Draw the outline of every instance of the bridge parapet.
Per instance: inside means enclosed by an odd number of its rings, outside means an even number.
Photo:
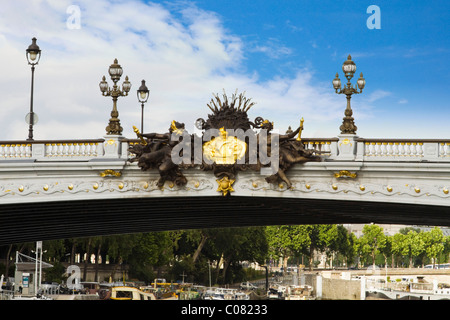
[[[78,161],[86,161],[97,158],[127,158],[131,156],[128,150],[129,146],[140,143],[139,139],[127,139],[123,137],[109,137],[105,139],[64,140],[22,141],[0,141],[0,160],[33,159],[40,161],[65,161],[69,160]],[[418,162],[427,161],[450,162],[450,139],[377,139],[355,138],[355,146],[350,151],[349,157],[344,160],[365,161],[373,161]],[[332,138],[301,138],[305,148],[325,152],[321,155],[329,161],[340,160],[342,144],[349,143],[346,139]]]
[[[357,139],[356,156],[356,160],[371,161],[427,161],[450,161],[450,140],[408,139],[360,139]]]
[[[33,159],[37,161],[69,161],[87,161],[91,159],[108,156],[113,158],[122,156],[119,154],[121,141],[114,139],[109,140],[101,139],[85,139],[83,140],[56,140],[34,141],[0,141],[0,160],[29,159]],[[111,152],[107,153],[108,148],[115,149]]]

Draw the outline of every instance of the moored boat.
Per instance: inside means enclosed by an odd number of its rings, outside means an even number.
[[[203,300],[249,300],[250,298],[249,294],[236,290],[238,289],[218,288],[211,288],[207,290],[206,291],[203,297]]]
[[[114,286],[110,288],[110,292],[109,299],[114,300],[156,300],[156,298],[154,294],[149,292],[145,292],[135,287],[127,286]]]

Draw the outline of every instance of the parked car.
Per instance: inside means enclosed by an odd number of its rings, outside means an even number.
[[[244,282],[240,284],[240,289],[243,290],[254,290],[258,288],[253,284],[247,281],[248,282]]]

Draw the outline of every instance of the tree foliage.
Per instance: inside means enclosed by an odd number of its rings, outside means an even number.
[[[363,235],[360,240],[361,252],[363,254],[370,254],[372,258],[373,263],[373,267],[375,267],[375,257],[386,245],[386,237],[383,232],[383,230],[380,226],[373,224],[369,225],[365,225],[363,228]]]
[[[347,266],[351,266],[358,261],[363,264],[368,263],[375,265],[376,260],[387,265],[390,260],[391,267],[404,264],[410,267],[430,261],[434,264],[441,260],[448,262],[450,251],[450,237],[445,237],[441,229],[437,227],[427,231],[421,231],[417,228],[405,228],[392,236],[386,236],[380,226],[373,224],[364,226],[362,236],[358,239],[343,226],[322,224],[323,225],[289,225],[240,228],[185,230],[119,235],[113,236],[44,241],[44,260],[54,265],[53,269],[46,269],[47,278],[56,281],[65,279],[64,271],[61,263],[70,263],[81,262],[85,278],[88,265],[94,262],[96,273],[95,280],[102,281],[97,276],[99,263],[108,260],[111,267],[111,279],[123,276],[116,272],[126,264],[130,278],[150,282],[156,277],[165,277],[173,281],[182,278],[188,281],[206,284],[210,282],[224,284],[248,280],[249,276],[242,267],[242,261],[264,264],[282,259],[283,266],[287,267],[289,259],[300,259],[311,268],[315,265],[314,258],[317,253],[325,253],[329,261],[335,261],[337,256]],[[27,243],[0,247],[0,256],[7,261],[14,261],[12,256],[15,250],[34,257],[35,243]],[[14,265],[6,264],[3,273],[7,275]]]

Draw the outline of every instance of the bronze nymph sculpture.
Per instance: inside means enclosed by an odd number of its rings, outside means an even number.
[[[321,152],[311,149],[306,151],[301,140],[292,139],[304,129],[302,125],[295,130],[287,134],[281,135],[278,136],[279,145],[276,150],[269,149],[272,140],[270,137],[271,133],[270,133],[273,128],[273,124],[266,120],[262,124],[261,128],[266,129],[268,133],[265,144],[266,143],[270,152],[278,152],[279,164],[277,172],[266,178],[266,182],[273,183],[285,182],[288,188],[292,188],[292,183],[287,177],[285,173],[291,166],[297,163],[303,163],[309,161],[321,161],[321,157],[314,154]]]
[[[306,150],[300,137],[303,129],[303,120],[298,128],[283,135],[272,133],[273,123],[258,116],[253,123],[249,120],[247,112],[255,104],[243,94],[233,94],[229,99],[224,92],[222,99],[216,94],[207,105],[212,112],[206,121],[200,118],[196,122],[197,129],[203,130],[201,139],[202,159],[194,158],[196,145],[192,141],[198,141],[199,137],[186,133],[184,124],[173,121],[167,133],[163,134],[155,133],[140,133],[135,126],[134,130],[141,141],[128,149],[136,156],[129,161],[138,162],[138,166],[143,170],[158,169],[160,176],[157,186],[162,187],[165,181],[170,181],[179,186],[185,186],[187,181],[181,170],[198,165],[203,171],[212,171],[216,178],[219,185],[218,190],[227,195],[234,191],[232,185],[236,180],[238,171],[249,170],[274,169],[265,179],[270,183],[277,183],[284,182],[288,188],[292,187],[292,182],[286,177],[286,172],[292,165],[309,161],[321,161],[320,152],[316,150]],[[174,163],[173,154],[174,149],[177,156],[185,151],[192,163]],[[184,139],[184,148],[177,155],[182,139]],[[211,136],[211,130],[217,133]],[[268,158],[272,163],[267,163]],[[245,133],[242,137],[239,133]],[[255,129],[260,129],[258,133]]]
[[[136,156],[128,161],[133,162],[137,161],[140,168],[144,171],[151,169],[158,169],[160,176],[158,183],[157,182],[158,187],[162,187],[166,181],[170,181],[179,186],[186,185],[187,181],[181,171],[180,167],[174,164],[171,158],[171,153],[174,146],[180,142],[178,141],[173,141],[172,134],[175,133],[180,135],[183,133],[185,125],[176,121],[172,121],[171,125],[167,133],[163,134],[157,133],[139,133],[138,129],[134,126],[134,130],[141,140],[141,144],[135,145],[129,148],[129,151]]]

